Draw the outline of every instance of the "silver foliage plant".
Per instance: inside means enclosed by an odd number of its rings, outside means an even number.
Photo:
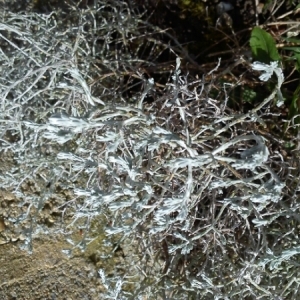
[[[299,282],[297,258],[299,247],[292,223],[286,222],[283,233],[275,223],[282,219],[298,220],[296,194],[298,185],[291,176],[292,170],[278,152],[270,151],[268,138],[257,130],[257,124],[264,124],[264,113],[272,109],[275,97],[281,101],[282,70],[275,61],[270,66],[255,62],[252,69],[264,72],[259,79],[267,82],[274,71],[279,82],[270,95],[254,108],[246,113],[231,112],[226,106],[227,99],[217,100],[211,97],[209,83],[182,73],[180,54],[184,54],[179,48],[173,48],[175,65],[166,84],[162,86],[142,74],[142,67],[151,65],[154,57],[150,56],[148,61],[139,57],[144,36],[150,36],[148,47],[155,49],[155,35],[164,33],[142,21],[142,15],[120,1],[98,1],[96,7],[86,10],[71,11],[68,16],[58,12],[47,15],[3,13],[0,29],[1,49],[0,55],[1,129],[1,154],[13,156],[14,166],[1,173],[1,188],[13,191],[27,209],[23,215],[9,218],[17,225],[29,217],[36,221],[45,204],[51,200],[58,185],[73,191],[73,198],[68,202],[58,198],[56,205],[68,208],[73,217],[73,223],[83,219],[89,224],[103,216],[110,220],[105,233],[120,237],[120,244],[132,243],[139,259],[128,267],[128,274],[120,274],[115,278],[106,278],[104,269],[98,272],[108,292],[100,299],[258,299],[262,298],[295,299]],[[133,86],[136,79],[140,88],[130,98],[127,93],[129,87],[124,83],[128,75]],[[31,238],[41,230],[35,223],[25,241],[25,246],[31,251]],[[290,193],[291,203],[283,204],[287,180],[295,192]],[[21,186],[27,182],[34,184],[36,193],[29,192]],[[134,289],[127,289],[126,284],[134,285]]]

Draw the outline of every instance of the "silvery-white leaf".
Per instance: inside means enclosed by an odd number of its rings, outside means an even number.
[[[119,197],[124,196],[123,192],[117,190],[113,190],[112,192],[102,196],[103,202],[107,204],[118,199]]]
[[[253,170],[257,167],[261,166],[268,160],[269,152],[267,148],[267,147],[264,146],[262,150],[263,151],[257,151],[254,153],[248,158],[244,160],[236,160],[236,162],[231,165],[237,169],[248,169]],[[260,149],[259,146],[256,150]]]
[[[132,200],[130,201],[123,201],[117,202],[115,201],[110,203],[109,205],[109,209],[112,211],[116,211],[116,210],[124,208],[129,207],[132,205],[133,201]]]
[[[272,198],[272,194],[267,193],[265,194],[258,193],[250,197],[250,200],[254,203],[266,203],[264,202],[268,203]]]
[[[43,137],[57,143],[62,144],[66,143],[68,141],[73,139],[74,138],[74,134],[70,133],[66,133],[66,130],[62,136],[59,131],[55,132],[53,131],[43,132]]]
[[[188,210],[187,206],[183,204],[180,208],[178,212],[178,214],[176,218],[177,221],[185,221],[187,219],[188,215]]]
[[[217,5],[216,10],[219,16],[224,15],[222,14],[233,9],[233,7],[231,3],[222,1]]]
[[[82,158],[77,156],[72,153],[68,152],[69,153],[65,152],[60,152],[57,154],[57,158],[60,159],[71,160],[73,161],[84,162],[84,158],[83,160]]]
[[[182,247],[181,252],[181,254],[185,255],[189,254],[192,249],[193,251],[193,244],[189,242],[190,243],[188,243],[184,245],[186,246]]]
[[[273,74],[274,70],[274,69],[278,67],[278,62],[271,62],[271,64],[267,64],[256,61],[252,63],[252,69],[256,71],[263,71],[267,73],[271,73],[271,75]]]
[[[104,136],[98,136],[96,137],[97,141],[103,142],[114,141],[120,138],[120,137],[119,133],[114,132],[110,131],[106,131]]]
[[[174,237],[178,238],[186,242],[188,242],[188,239],[181,234],[182,233],[176,232],[174,233]]]
[[[171,213],[179,210],[182,204],[183,200],[183,198],[166,198],[163,203],[163,206],[157,210],[156,215],[156,216],[160,217],[159,216],[169,215]]]
[[[150,231],[149,229],[149,234],[152,235],[156,235],[156,234],[164,231],[169,227],[167,226],[151,226]]]
[[[209,187],[210,190],[218,188],[225,188],[229,187],[233,185],[236,185],[240,183],[243,183],[243,181],[239,180],[223,180],[217,179],[210,182]]]
[[[78,133],[82,132],[85,128],[89,128],[90,126],[88,122],[81,118],[73,117],[71,117],[64,113],[56,113],[58,114],[53,114],[49,119],[49,124],[53,126],[53,125],[60,126],[72,129],[74,133]]]
[[[143,188],[142,189],[147,192],[148,195],[152,195],[154,193],[152,188],[151,185],[147,184],[144,184]]]
[[[259,78],[263,81],[268,81],[274,73],[274,71],[278,79],[278,88],[280,88],[284,80],[284,76],[281,68],[279,67],[278,66],[278,62],[276,61],[274,61],[270,63],[270,65],[259,62],[254,62],[252,65],[252,69],[255,70],[262,71],[266,72],[262,74]]]
[[[122,227],[107,227],[105,230],[108,235],[113,235],[117,234],[122,233],[125,235],[126,235],[130,234],[131,230],[131,227],[129,226],[124,226]]]
[[[259,219],[254,219],[253,218],[252,223],[255,224],[255,227],[264,226],[269,224],[269,220]]]
[[[207,154],[208,155],[204,154],[206,155],[201,155],[196,157],[190,158],[179,158],[171,160],[170,161],[165,163],[165,166],[169,167],[172,171],[173,170],[180,168],[184,168],[188,166],[196,167],[200,167],[207,164],[211,163],[213,161],[213,157],[211,155]]]
[[[83,196],[88,197],[92,195],[92,191],[90,190],[85,190],[76,188],[75,190],[74,188],[74,191],[75,195],[79,196]]]

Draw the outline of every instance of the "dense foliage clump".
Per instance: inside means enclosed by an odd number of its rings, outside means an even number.
[[[281,67],[277,62],[247,64],[248,70],[264,82],[274,80],[270,93],[246,112],[234,110],[228,103],[227,89],[231,85],[218,80],[220,59],[208,72],[190,74],[183,70],[183,61],[197,65],[176,39],[172,37],[172,44],[163,42],[169,33],[149,24],[145,19],[145,13],[124,1],[100,0],[87,9],[69,6],[64,10],[55,10],[48,14],[2,12],[0,27],[0,55],[1,131],[0,150],[3,157],[11,157],[11,166],[1,173],[1,188],[13,192],[25,209],[22,215],[8,217],[17,227],[30,218],[24,246],[30,252],[32,240],[36,234],[46,229],[39,224],[39,216],[47,203],[55,198],[57,208],[73,218],[73,223],[82,222],[87,233],[95,220],[105,217],[107,238],[118,237],[118,246],[131,243],[136,249],[126,273],[116,273],[114,277],[107,277],[104,269],[98,272],[108,293],[98,297],[112,299],[297,299],[298,292],[299,216],[298,212],[299,166],[296,150],[287,154],[283,140],[268,127],[270,117],[278,113],[278,106],[283,100],[281,88],[284,79]],[[174,62],[162,70],[154,67],[166,57]],[[71,199],[62,199],[55,196],[61,190],[72,191]],[[282,121],[281,128],[293,127],[293,121]],[[85,247],[86,239],[78,246]]]

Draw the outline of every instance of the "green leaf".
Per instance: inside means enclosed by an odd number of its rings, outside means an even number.
[[[293,95],[292,101],[289,108],[289,118],[291,118],[299,114],[299,104],[298,106],[300,90],[300,85],[298,85]],[[297,124],[299,124],[299,117],[298,117],[294,119],[294,123]]]
[[[300,53],[295,53],[294,57],[296,58],[296,68],[299,73],[300,73]]]
[[[298,4],[294,10],[294,14],[298,12],[299,12],[300,6],[300,4]]]
[[[279,61],[280,59],[279,53],[278,53],[275,42],[271,35],[259,27],[254,27],[251,33],[250,44],[251,49],[254,60],[268,64],[272,61]]]
[[[281,49],[288,50],[292,51],[296,53],[300,53],[300,47],[284,47]]]
[[[281,39],[287,42],[291,43],[300,44],[300,40],[299,38],[291,37],[281,37]]]

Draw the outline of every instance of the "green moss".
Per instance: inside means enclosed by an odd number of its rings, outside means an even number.
[[[192,16],[200,19],[207,18],[207,9],[206,11],[207,4],[201,1],[181,0],[180,0],[178,4],[178,6],[180,9],[182,14],[186,16]]]
[[[73,255],[78,256],[83,256],[87,261],[92,262],[95,266],[97,270],[102,269],[104,270],[105,274],[108,278],[115,277],[116,275],[116,270],[118,271],[118,275],[121,276],[125,275],[128,271],[128,263],[124,257],[124,253],[121,247],[114,251],[114,250],[120,239],[122,235],[114,235],[108,237],[105,231],[107,224],[107,218],[102,216],[94,219],[91,223],[90,229],[88,235],[89,238],[93,239],[91,242],[87,243],[84,242],[84,232],[75,230],[76,233],[72,236],[73,241],[77,244],[85,244],[84,250],[83,254],[79,249],[74,249]],[[134,292],[136,288],[134,281],[140,281],[141,279],[137,277],[134,277],[131,283],[127,283],[123,285],[122,290],[129,292]],[[80,220],[75,224],[79,227],[84,227],[84,220]]]

